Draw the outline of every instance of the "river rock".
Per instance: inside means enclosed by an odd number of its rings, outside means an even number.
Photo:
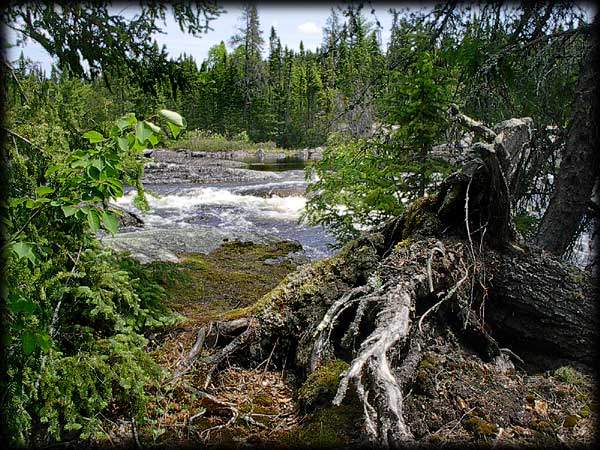
[[[114,236],[105,235],[101,239],[101,244],[114,250],[129,252],[131,256],[143,263],[147,263],[157,260],[179,262],[178,253],[202,253],[207,254],[225,242],[238,240],[246,242],[250,241],[259,244],[265,244],[281,241],[279,237],[267,233],[253,232],[246,232],[239,230],[218,229],[211,227],[197,227],[193,229],[149,229],[120,233]]]
[[[129,227],[142,228],[144,225],[144,221],[136,214],[132,212],[111,203],[110,210],[117,212],[117,216],[119,221],[120,227]]]
[[[145,184],[208,184],[259,181],[276,179],[277,175],[267,172],[244,170],[247,164],[231,157],[235,156],[230,152],[225,155],[228,159],[214,158],[215,153],[165,150],[156,150],[153,154],[153,161],[146,163],[142,180]]]

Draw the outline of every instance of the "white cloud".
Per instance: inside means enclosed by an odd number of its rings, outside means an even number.
[[[321,28],[311,21],[310,21],[297,26],[298,30],[304,33],[311,34],[316,34],[321,32]]]

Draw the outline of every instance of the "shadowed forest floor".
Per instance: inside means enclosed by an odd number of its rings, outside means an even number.
[[[209,385],[204,389],[205,371],[198,360],[189,372],[151,392],[156,398],[149,406],[144,423],[104,421],[110,442],[97,442],[98,446],[127,446],[132,445],[181,447],[202,445],[228,448],[254,446],[337,448],[365,445],[362,429],[363,410],[356,397],[351,395],[339,406],[332,406],[331,401],[337,389],[339,376],[349,365],[339,360],[319,368],[304,381],[285,367],[274,367],[269,357],[256,367],[245,367],[243,361],[232,358],[214,375]],[[493,364],[486,363],[453,335],[438,338],[439,344],[428,348],[418,367],[416,385],[407,388],[404,407],[407,422],[419,443],[434,444],[543,446],[592,444],[597,417],[597,399],[593,379],[566,366],[550,373],[528,374],[518,369],[500,373]],[[236,310],[252,305],[295,269],[295,264],[285,256],[300,249],[296,243],[284,241],[276,244],[262,245],[229,241],[208,255],[194,254],[181,255],[182,263],[155,262],[145,266],[151,276],[168,291],[168,305],[186,319],[163,335],[152,336],[154,358],[163,368],[173,372],[184,359],[194,344],[199,326],[227,318],[236,317]],[[200,359],[212,353],[208,342],[203,348]]]

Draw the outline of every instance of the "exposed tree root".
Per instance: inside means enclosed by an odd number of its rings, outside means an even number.
[[[477,259],[484,258],[489,264],[483,267],[482,260],[473,265],[470,246],[459,240],[422,239],[411,243],[396,245],[388,256],[382,259],[375,272],[362,284],[349,288],[324,310],[318,322],[301,324],[309,335],[310,348],[306,360],[297,356],[303,353],[301,341],[296,337],[295,359],[289,367],[304,367],[308,374],[334,358],[346,357],[343,349],[352,349],[348,368],[342,375],[333,403],[339,406],[353,389],[363,406],[365,432],[373,442],[386,447],[397,447],[412,442],[413,436],[404,409],[405,397],[415,384],[418,365],[433,336],[443,335],[442,328],[449,327],[467,347],[478,352],[484,360],[494,363],[499,373],[515,368],[508,357],[521,366],[525,365],[521,353],[504,340],[500,346],[490,334],[484,319],[482,303],[485,299],[481,266],[490,272],[485,275],[491,279],[503,279],[501,269],[489,256],[497,254],[489,250],[484,256],[475,248]],[[264,347],[270,358],[286,346],[273,347],[273,343],[290,332],[277,321],[260,321],[261,315],[269,316],[275,313],[267,308],[256,313],[255,321],[250,321],[238,337],[201,362],[208,368],[207,387],[210,376],[223,361],[249,346]],[[281,317],[293,318],[303,304],[290,302],[287,306],[273,307]],[[493,324],[499,319],[494,313],[499,304],[486,313]],[[592,292],[583,290],[582,306],[591,300]],[[300,290],[296,278],[292,277],[286,283]],[[221,324],[221,329],[236,328],[233,321]],[[358,348],[350,344],[356,340]],[[516,292],[510,291],[516,300]],[[493,289],[491,284],[485,288]]]
[[[404,414],[405,394],[414,386],[417,369],[426,345],[449,329],[467,346],[502,372],[515,368],[509,358],[522,366],[528,363],[511,345],[523,343],[510,334],[514,331],[522,332],[538,345],[533,349],[547,361],[560,357],[585,364],[592,364],[591,352],[576,346],[595,343],[594,286],[586,275],[550,258],[516,244],[517,235],[511,220],[510,194],[503,172],[511,168],[505,156],[514,152],[503,147],[502,141],[490,135],[495,144],[479,144],[471,147],[472,157],[461,172],[453,174],[441,186],[439,194],[419,200],[401,217],[383,227],[380,233],[367,234],[359,241],[351,243],[336,257],[298,270],[245,314],[244,318],[219,323],[201,335],[173,378],[187,372],[197,359],[203,342],[218,343],[220,335],[228,335],[229,343],[201,361],[206,368],[205,389],[209,386],[212,374],[226,360],[243,349],[247,361],[276,360],[304,376],[335,358],[347,360],[349,367],[341,376],[332,404],[339,405],[347,398],[350,389],[355,391],[363,407],[365,431],[373,442],[388,448],[401,446],[415,439]],[[552,333],[562,322],[566,324],[563,333]],[[524,317],[515,317],[509,313],[520,308]],[[536,264],[544,268],[548,275],[536,273]],[[523,287],[524,280],[533,285]],[[530,330],[523,330],[527,321]],[[499,344],[494,336],[503,338]],[[545,294],[551,288],[553,296]]]
[[[333,342],[332,331],[337,328],[336,335],[339,341],[348,341],[349,337],[357,334],[363,321],[372,320],[365,316],[365,310],[376,311],[371,333],[364,339],[355,353],[349,367],[342,376],[333,403],[340,406],[351,386],[355,390],[363,404],[366,431],[374,441],[387,447],[394,447],[412,439],[412,434],[405,421],[402,407],[405,389],[413,384],[415,369],[421,357],[423,320],[440,309],[444,302],[452,303],[457,312],[471,304],[464,298],[471,292],[463,286],[470,277],[464,261],[468,256],[462,243],[456,242],[446,248],[440,241],[428,240],[403,248],[397,248],[385,261],[386,270],[374,273],[364,285],[350,289],[330,306],[312,334],[312,350],[308,370],[313,371],[343,343]],[[248,328],[220,350],[201,362],[209,367],[204,389],[208,386],[211,375],[221,362],[257,337],[257,323],[248,322]],[[419,316],[415,313],[419,303],[427,304],[436,298],[436,303]],[[350,319],[342,313],[353,307],[355,311]],[[235,328],[233,323],[224,323],[221,328]],[[439,253],[441,257],[433,258],[434,253]],[[462,276],[457,280],[453,280],[456,274]],[[339,327],[346,327],[341,335]]]

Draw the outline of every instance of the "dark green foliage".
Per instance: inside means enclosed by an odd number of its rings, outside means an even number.
[[[60,68],[81,78],[87,74],[92,78],[103,77],[108,82],[107,73],[130,75],[143,87],[152,88],[153,83],[166,77],[173,79],[175,68],[167,58],[165,48],[159,49],[153,37],[154,33],[161,30],[159,22],[165,22],[168,5],[161,3],[143,4],[139,14],[132,18],[111,11],[111,2],[86,2],[74,4],[61,4],[59,8],[52,2],[27,3],[16,0],[7,8],[3,8],[0,19],[3,23],[18,32],[23,40],[32,39],[39,43],[49,54],[58,58]],[[212,2],[200,2],[193,5],[181,2],[173,2],[171,12],[181,28],[196,36],[207,30],[209,22],[221,13],[222,9]],[[86,72],[84,60],[90,68]]]
[[[144,350],[147,341],[141,333],[146,330],[175,323],[177,318],[160,303],[162,290],[148,286],[138,294],[135,281],[127,272],[120,270],[114,256],[106,251],[99,251],[90,244],[90,248],[82,252],[77,266],[70,272],[56,272],[57,259],[50,259],[33,268],[23,260],[11,261],[9,282],[13,281],[12,273],[20,278],[19,290],[12,287],[9,299],[9,363],[8,384],[4,407],[14,444],[25,444],[34,436],[38,439],[59,439],[64,431],[80,429],[82,439],[99,431],[99,414],[112,414],[108,407],[120,408],[136,417],[142,414],[147,400],[146,385],[157,380],[161,371]]]
[[[1,249],[6,271],[7,305],[2,331],[8,369],[2,381],[3,432],[12,445],[39,445],[61,439],[71,430],[83,440],[98,431],[100,415],[124,414],[140,418],[147,400],[146,385],[159,379],[161,372],[147,353],[145,333],[177,323],[181,319],[164,306],[165,291],[157,284],[142,280],[134,265],[122,262],[108,250],[102,250],[95,239],[95,233],[102,229],[110,233],[118,232],[117,217],[105,208],[108,202],[122,196],[124,182],[137,187],[140,203],[145,203],[140,182],[143,166],[142,151],[165,136],[164,127],[175,137],[185,126],[185,120],[173,111],[160,110],[157,116],[140,121],[132,114],[126,114],[115,122],[96,123],[95,130],[83,132],[87,118],[86,101],[93,101],[92,86],[67,76],[59,81],[42,79],[38,73],[28,71],[24,62],[18,69],[24,83],[9,90],[10,112],[5,123],[11,136],[7,210],[3,220],[7,228],[7,240]]]
[[[379,224],[384,220],[397,216],[403,211],[405,205],[424,195],[449,168],[429,156],[434,143],[439,143],[443,133],[447,127],[446,110],[449,100],[449,77],[443,74],[435,55],[423,50],[413,58],[413,62],[401,71],[391,71],[386,95],[383,100],[387,113],[388,130],[368,140],[330,140],[322,160],[311,166],[306,173],[310,179],[313,169],[317,180],[310,185],[308,190],[312,195],[306,206],[306,216],[311,223],[322,223],[331,228],[341,242],[355,238],[361,229]],[[416,40],[410,39],[413,47],[419,44]]]

